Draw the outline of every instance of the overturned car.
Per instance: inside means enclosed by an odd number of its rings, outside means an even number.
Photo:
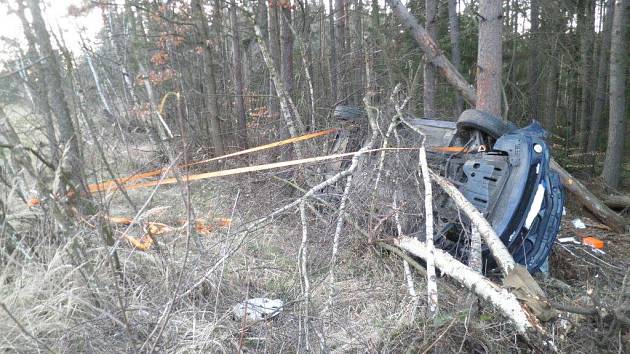
[[[485,216],[517,262],[526,266],[530,272],[539,271],[546,262],[557,235],[563,211],[564,194],[558,175],[549,168],[550,156],[549,148],[545,140],[546,131],[535,121],[523,129],[492,115],[476,110],[467,110],[462,113],[456,122],[407,117],[405,121],[412,127],[400,125],[399,129],[415,130],[424,135],[424,140],[432,166],[453,183],[472,204]],[[446,198],[435,202],[442,210],[452,210],[438,213],[441,223],[441,229],[434,237],[436,245],[461,259],[466,259],[468,251],[463,237],[468,221],[460,216]],[[367,117],[364,111],[356,107],[337,106],[334,115],[336,119],[358,123],[365,122]],[[493,267],[492,257],[488,257],[488,250],[483,250],[487,268]]]

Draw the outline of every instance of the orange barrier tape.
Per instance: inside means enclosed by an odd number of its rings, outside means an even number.
[[[351,152],[349,153],[345,153],[321,156],[296,160],[272,163],[260,165],[223,170],[184,176],[180,179],[186,182],[217,177],[220,177],[245,173],[267,170],[276,168],[293,166],[329,160],[344,157],[357,155],[360,152]],[[144,182],[123,186],[125,190],[130,190],[155,186],[162,185],[174,184],[178,182],[177,178],[166,178],[161,180]],[[380,148],[363,151],[362,154],[379,151],[390,150],[416,150],[416,148]],[[116,189],[115,185],[112,189]]]
[[[219,160],[264,150],[285,145],[315,138],[336,132],[338,129],[334,128],[303,135],[296,137],[255,147],[240,151],[212,158],[179,165],[176,167],[184,168]],[[111,187],[116,188],[117,184],[126,184],[141,179],[157,176],[167,171],[165,168],[162,168],[133,175],[99,183],[91,184],[87,187],[90,192],[103,191]]]
[[[450,153],[469,152],[469,149],[465,148],[466,147],[454,146],[450,146],[444,147],[446,146],[439,146],[441,147],[437,147],[429,148],[429,150]]]
[[[210,162],[237,156],[281,146],[307,140],[337,132],[340,129],[333,128],[316,132],[306,134],[296,137],[255,147],[240,151],[212,158],[193,162],[186,164],[176,165],[180,168],[184,168]],[[98,183],[88,185],[88,189],[91,193],[101,191],[105,191],[109,189],[118,189],[118,185],[123,185],[145,178],[158,176],[168,171],[164,168],[161,168],[125,177],[118,178]],[[42,202],[36,198],[32,198],[26,203],[29,208],[39,205]]]

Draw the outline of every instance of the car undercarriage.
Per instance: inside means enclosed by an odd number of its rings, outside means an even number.
[[[545,140],[547,133],[536,121],[521,129],[487,113],[475,110],[467,110],[462,113],[456,122],[405,117],[405,124],[400,124],[401,133],[419,135],[428,151],[428,157],[434,169],[456,186],[465,197],[485,216],[517,262],[526,266],[530,272],[537,272],[544,266],[557,236],[563,211],[564,194],[558,175],[550,169],[550,150]],[[470,229],[470,222],[456,211],[456,207],[445,196],[439,196],[435,208],[440,227],[434,237],[435,244],[465,262],[469,252],[466,242],[466,234]],[[357,107],[337,106],[334,115],[335,119],[359,124],[367,119],[365,112]],[[494,268],[494,263],[484,247],[483,252],[486,269]]]

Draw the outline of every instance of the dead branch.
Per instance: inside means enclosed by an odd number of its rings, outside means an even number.
[[[552,159],[550,165],[552,169],[558,173],[565,188],[577,199],[578,203],[590,211],[600,220],[618,232],[624,232],[628,222],[622,217],[609,208],[606,204],[594,195],[590,190]]]
[[[604,198],[604,202],[608,207],[621,209],[630,208],[630,196],[626,195],[612,195],[614,196],[609,196]]]
[[[339,240],[345,219],[345,209],[351,187],[352,187],[353,174],[356,170],[359,164],[359,159],[361,155],[357,153],[352,159],[351,164],[346,171],[348,171],[346,182],[340,203],[338,209],[338,216],[335,231],[333,238],[333,245],[329,277],[329,282],[330,290],[327,308],[332,308],[335,292],[335,266],[338,249]],[[360,151],[366,149],[371,149],[376,139],[378,132],[376,128],[377,120],[374,115],[370,100],[370,96],[368,95],[363,99],[368,113],[368,119],[371,127],[372,133],[370,140],[362,147]]]
[[[473,225],[478,231],[483,238],[505,276],[516,266],[513,258],[488,221],[483,216],[462,194],[455,186],[444,178],[431,171],[431,176],[452,199],[455,203],[468,217]]]
[[[463,264],[446,252],[435,248],[434,253],[436,266],[445,274],[451,277],[473,292],[481,298],[489,302],[498,309],[508,318],[512,321],[519,333],[526,335],[530,332],[535,330],[543,332],[534,316],[525,310],[514,295],[503,288],[495,284],[469,267]],[[410,237],[403,236],[396,239],[395,244],[410,253],[425,260],[427,259],[429,251],[426,244]]]
[[[424,144],[423,142],[419,151],[419,162],[424,184],[425,227],[426,225],[425,239],[427,251],[426,266],[427,264],[427,286],[429,309],[430,316],[433,318],[437,315],[438,307],[438,295],[436,278],[434,249],[433,239],[434,235],[433,224],[433,206],[432,185],[430,180],[429,171]]]

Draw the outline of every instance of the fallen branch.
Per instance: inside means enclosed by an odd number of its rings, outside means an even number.
[[[513,294],[495,284],[469,267],[463,264],[445,251],[438,249],[434,249],[435,264],[440,271],[459,282],[482,299],[488,301],[510,319],[515,326],[518,332],[525,335],[533,331],[543,331],[534,316],[526,311]],[[428,256],[429,251],[426,245],[416,239],[405,236],[395,239],[395,244],[413,255],[426,260]]]
[[[593,194],[590,190],[552,159],[550,165],[550,167],[558,173],[565,188],[572,193],[579,203],[590,211],[600,220],[618,232],[625,232],[625,228],[628,223],[625,219],[612,210],[602,201]]]
[[[432,185],[430,180],[429,171],[424,143],[422,143],[419,153],[419,165],[421,171],[424,184],[424,194],[425,220],[426,231],[425,234],[427,253],[426,263],[427,267],[427,286],[429,310],[431,318],[435,318],[438,310],[438,295],[436,277],[434,254],[435,248],[433,242],[434,233],[433,226],[433,220]]]
[[[604,203],[609,207],[613,208],[617,208],[621,209],[630,208],[630,196],[624,195],[616,195],[614,196],[609,196],[604,199]]]
[[[504,275],[507,275],[515,266],[515,261],[488,221],[483,216],[463,195],[454,185],[444,178],[431,171],[431,176],[440,186],[453,200],[457,206],[465,213],[470,220],[472,224],[483,238]]]

